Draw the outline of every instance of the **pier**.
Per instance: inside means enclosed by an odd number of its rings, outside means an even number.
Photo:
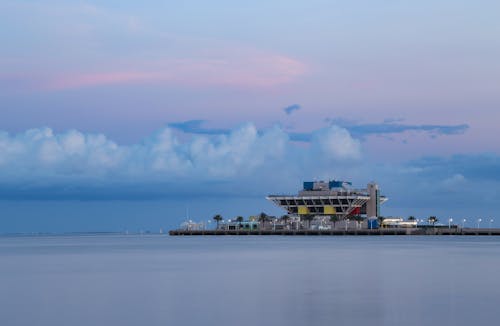
[[[321,230],[219,230],[170,230],[168,235],[175,236],[245,236],[252,235],[265,236],[269,235],[294,236],[380,236],[401,235],[405,236],[412,235],[428,235],[433,236],[444,235],[467,236],[500,236],[500,228],[430,228],[387,228],[373,229]]]

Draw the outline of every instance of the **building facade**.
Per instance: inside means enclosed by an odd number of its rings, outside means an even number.
[[[310,215],[319,216],[336,216],[340,219],[346,219],[352,216],[364,215],[368,218],[376,218],[380,216],[380,205],[388,199],[384,196],[380,195],[379,186],[375,183],[369,183],[365,189],[355,189],[350,182],[333,180],[331,181],[308,181],[303,183],[303,189],[296,195],[270,195],[266,198],[278,206],[286,210],[288,214],[302,216]]]

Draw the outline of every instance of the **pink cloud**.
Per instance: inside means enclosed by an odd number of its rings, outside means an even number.
[[[82,74],[70,74],[49,79],[44,88],[51,90],[56,90],[71,89],[96,86],[129,83],[133,83],[156,80],[160,77],[158,74],[145,72],[106,72],[104,73]]]
[[[150,83],[161,83],[188,86],[221,86],[244,87],[271,87],[292,82],[307,72],[307,65],[295,59],[280,55],[259,53],[254,52],[241,55],[241,53],[226,53],[221,56],[212,56],[208,58],[168,59],[145,63],[133,63],[123,64],[123,66],[134,67],[134,71],[117,67],[112,71],[102,71],[90,73],[84,72],[78,72],[58,75],[49,77],[44,83],[43,88],[47,90],[55,90],[74,89],[107,85]]]

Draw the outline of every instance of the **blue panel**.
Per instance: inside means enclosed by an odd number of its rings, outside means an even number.
[[[341,188],[343,183],[344,182],[340,181],[332,180],[334,181],[329,181],[329,187],[330,189],[335,188]]]
[[[329,187],[330,189],[337,188],[344,188],[348,186],[352,186],[352,184],[351,182],[343,181],[331,180],[333,181],[329,181]]]
[[[313,190],[314,184],[314,182],[304,182],[303,185],[303,189],[306,190]]]
[[[368,219],[368,229],[377,229],[379,228],[378,221],[379,220],[373,219]]]

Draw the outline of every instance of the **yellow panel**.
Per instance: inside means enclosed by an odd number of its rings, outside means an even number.
[[[324,214],[327,215],[332,215],[336,214],[336,210],[335,207],[331,206],[324,206]]]
[[[304,215],[309,214],[309,210],[307,206],[299,206],[298,209],[298,214],[300,215]]]

